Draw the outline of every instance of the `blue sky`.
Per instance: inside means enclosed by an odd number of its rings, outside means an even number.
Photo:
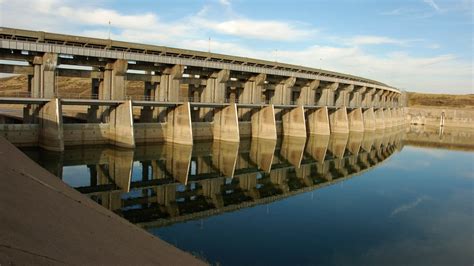
[[[32,29],[107,38],[111,20],[111,35],[114,39],[200,50],[231,54],[297,64],[358,75],[378,80],[405,90],[440,93],[473,93],[473,0],[400,0],[382,1],[368,0],[320,1],[287,1],[208,0],[198,1],[138,1],[84,0],[80,1],[60,0],[12,1],[0,0],[0,22],[2,26]]]

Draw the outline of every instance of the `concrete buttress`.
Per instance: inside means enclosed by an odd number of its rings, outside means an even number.
[[[260,74],[255,76],[254,76],[249,79],[245,82],[243,90],[239,96],[239,103],[253,103],[257,104],[261,103],[262,92],[264,87],[266,78],[267,78],[266,74]],[[247,121],[250,116],[251,109],[245,108],[239,108],[239,118]]]
[[[155,91],[155,96],[154,94],[155,101],[168,102],[177,102],[181,101],[179,92],[180,88],[181,79],[184,71],[184,65],[173,65],[175,66],[165,69],[161,75],[160,80],[159,89]],[[163,122],[166,116],[167,107],[155,107],[153,117],[156,120]]]
[[[238,118],[237,107],[235,103],[233,103],[221,109],[217,109],[215,110],[213,126],[213,136],[214,140],[218,140],[230,142],[239,142],[240,140]]]
[[[330,128],[329,121],[328,108],[325,106],[314,111],[310,110],[306,111],[308,112],[307,117],[307,123],[309,130],[309,134],[314,135],[312,134],[321,135],[330,135]]]
[[[346,107],[342,107],[338,109],[330,114],[329,117],[331,133],[341,133],[345,134],[349,133],[349,127],[348,120],[347,111]]]
[[[127,148],[135,148],[134,130],[132,110],[132,102],[129,100],[115,107],[111,108],[110,115],[110,126],[109,139],[111,143],[117,146]]]
[[[315,105],[315,95],[316,91],[319,86],[320,82],[319,80],[312,80],[302,87],[301,86],[301,91],[298,99],[297,100],[297,104],[300,105]]]
[[[289,110],[285,110],[282,117],[283,123],[283,135],[302,138],[306,138],[306,129],[305,114],[304,109],[302,105]]]
[[[201,94],[201,102],[208,103],[225,103],[226,83],[229,79],[230,75],[230,71],[225,69],[214,73],[210,75],[206,82],[206,85],[203,90]],[[212,121],[212,116],[213,108],[208,108],[204,107],[200,109],[200,120],[209,122]]]
[[[192,145],[193,143],[192,125],[191,120],[190,106],[189,102],[187,102],[174,108],[170,110],[167,116],[166,135],[166,141],[168,142],[187,145]]]
[[[373,131],[376,129],[376,125],[375,116],[373,108],[368,108],[363,112],[364,126],[364,130],[367,131]]]
[[[380,108],[375,111],[375,124],[376,130],[383,130],[385,127],[384,117],[384,113],[383,109]]]
[[[59,99],[55,98],[41,107],[39,114],[39,146],[47,150],[56,151],[63,151],[64,149],[63,127],[62,114],[62,110],[61,103]]]
[[[364,130],[364,122],[363,118],[362,109],[360,108],[356,108],[349,112],[348,117],[349,127],[349,131],[356,132],[363,132]]]
[[[276,140],[277,138],[275,115],[274,105],[270,105],[257,110],[252,114],[251,119],[251,124],[252,138],[258,138]]]

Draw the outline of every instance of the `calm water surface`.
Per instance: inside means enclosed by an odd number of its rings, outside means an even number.
[[[406,135],[403,131],[361,135],[321,137],[304,142],[288,139],[274,143],[265,143],[246,140],[237,146],[215,143],[195,144],[193,148],[163,145],[140,147],[133,151],[118,150],[108,147],[96,147],[92,149],[71,149],[62,154],[53,154],[37,150],[24,151],[67,183],[99,203],[168,242],[213,264],[236,265],[472,265],[474,261],[474,152],[412,146],[405,144]]]

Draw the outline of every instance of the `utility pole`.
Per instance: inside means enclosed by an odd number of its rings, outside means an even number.
[[[211,53],[211,37],[209,37],[208,42],[208,52]]]
[[[111,37],[111,22],[109,19],[108,24],[108,38],[110,41]]]

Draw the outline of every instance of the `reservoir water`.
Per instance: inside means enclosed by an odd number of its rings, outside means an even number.
[[[70,185],[96,202],[168,242],[212,264],[231,265],[472,265],[474,261],[474,133],[444,132],[439,129],[397,128],[380,132],[361,134],[318,136],[302,140],[281,137],[277,142],[246,139],[237,144],[214,142],[203,142],[188,146],[158,144],[138,147],[134,150],[125,150],[107,146],[68,148],[62,153],[52,153],[37,149],[23,149],[29,156]]]

